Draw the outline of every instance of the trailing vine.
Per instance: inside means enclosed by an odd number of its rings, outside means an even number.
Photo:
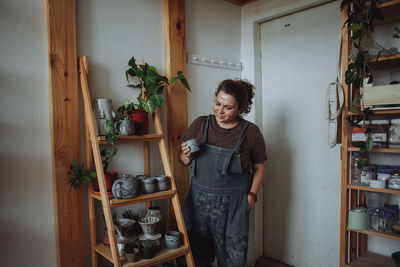
[[[351,33],[352,45],[357,52],[355,57],[351,60],[345,73],[345,81],[352,89],[353,99],[349,111],[355,114],[361,114],[353,119],[352,115],[346,117],[347,122],[353,127],[363,128],[367,138],[365,142],[352,142],[352,145],[359,148],[362,158],[358,164],[358,168],[362,168],[368,161],[368,153],[373,149],[373,141],[370,133],[372,129],[365,124],[362,127],[359,122],[367,120],[369,116],[374,113],[368,108],[361,109],[361,103],[362,95],[360,88],[364,86],[364,81],[368,84],[373,83],[373,72],[368,63],[369,49],[372,42],[376,42],[371,38],[374,31],[373,23],[375,19],[384,20],[383,14],[376,4],[376,0],[343,0],[340,6],[341,10],[348,7],[348,19],[344,22],[343,29],[347,24],[347,28]],[[380,55],[383,50],[377,55],[377,61]]]

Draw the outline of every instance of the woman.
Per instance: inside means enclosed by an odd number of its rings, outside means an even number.
[[[264,163],[266,156],[264,139],[256,125],[245,120],[240,117],[250,111],[255,87],[246,81],[238,80],[223,80],[215,92],[216,98],[213,107],[213,115],[198,117],[190,126],[185,135],[184,140],[196,138],[200,144],[200,151],[192,153],[186,143],[182,143],[179,158],[182,164],[191,166],[191,186],[189,195],[185,203],[183,213],[195,262],[196,267],[210,266],[216,255],[219,266],[244,266],[246,262],[248,237],[249,214],[257,200],[257,194],[262,185],[265,171]]]

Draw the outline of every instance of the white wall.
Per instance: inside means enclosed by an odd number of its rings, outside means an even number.
[[[0,209],[2,213],[0,217],[0,234],[3,240],[0,251],[2,266],[57,266],[55,222],[52,177],[49,102],[49,88],[46,19],[46,10],[45,1],[17,0],[5,0],[0,2],[0,93],[0,123],[2,130],[0,134],[0,168],[2,173],[0,181],[1,192],[0,197]]]

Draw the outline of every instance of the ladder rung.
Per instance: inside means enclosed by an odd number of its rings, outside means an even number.
[[[158,141],[162,139],[164,135],[160,134],[145,134],[147,135],[137,136],[138,135],[130,136],[123,136],[117,135],[117,143],[128,143],[137,142],[154,141]],[[99,144],[108,144],[107,139],[106,141],[105,136],[98,136],[97,139]]]
[[[150,201],[155,200],[169,198],[173,197],[175,195],[176,191],[175,189],[169,189],[171,190],[162,191],[150,194],[142,194],[138,196],[135,198],[126,199],[122,199],[110,198],[110,208],[125,206],[137,203],[142,203],[146,201]],[[101,201],[101,196],[93,193],[91,195],[93,198]]]
[[[164,262],[187,254],[189,250],[187,246],[182,246],[176,249],[168,249],[164,248],[160,251],[156,253],[155,257],[152,257],[154,258],[148,260],[142,259],[136,262],[132,263],[125,263],[124,262],[123,267],[128,267],[132,266],[138,267],[149,266]],[[113,262],[112,259],[111,251],[110,247],[107,247],[102,244],[98,244],[95,248],[95,251],[103,256],[110,261]]]

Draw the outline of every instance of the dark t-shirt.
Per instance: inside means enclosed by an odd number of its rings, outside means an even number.
[[[249,172],[251,164],[259,163],[263,163],[267,158],[264,139],[257,125],[250,122],[246,132],[246,136],[241,146],[240,151],[242,170],[245,172]],[[212,115],[210,121],[208,132],[207,144],[225,148],[234,149],[239,139],[242,130],[245,123],[245,119],[240,119],[239,123],[235,127],[228,129],[221,128],[217,122],[214,115]],[[184,141],[194,138],[201,142],[207,117],[208,116],[200,116],[191,123],[184,137]]]

